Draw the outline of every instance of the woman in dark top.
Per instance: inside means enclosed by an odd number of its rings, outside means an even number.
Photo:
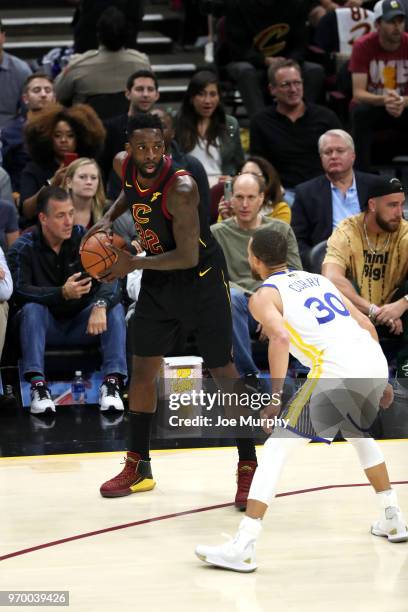
[[[221,101],[221,94],[217,77],[213,72],[205,70],[197,73],[191,79],[184,97],[176,122],[176,140],[183,151],[197,157],[203,164],[209,178],[210,186],[214,185],[222,175],[235,175],[239,165],[245,160],[240,138],[239,126],[236,118],[226,114]]]
[[[78,104],[68,108],[58,104],[53,104],[48,106],[29,121],[25,127],[25,137],[28,150],[32,159],[23,170],[21,177],[20,203],[23,216],[31,220],[35,217],[38,192],[47,184],[61,186],[66,170],[68,154],[75,154],[79,157],[96,157],[102,149],[105,137],[105,130],[101,121],[93,109],[85,104]]]

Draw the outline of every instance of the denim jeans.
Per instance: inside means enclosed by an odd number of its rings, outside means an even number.
[[[72,318],[65,320],[58,320],[54,318],[47,306],[35,303],[26,303],[18,314],[20,326],[20,337],[23,373],[34,372],[44,374],[44,354],[46,346],[61,345],[69,346],[76,345],[90,345],[100,342],[102,357],[102,374],[118,373],[126,377],[127,371],[125,346],[126,342],[126,328],[123,305],[118,304],[107,311],[107,331],[97,336],[92,336],[86,333],[89,318],[93,305],[89,305]]]
[[[234,361],[240,376],[244,376],[248,374],[259,374],[259,370],[256,365],[252,357],[251,338],[251,334],[255,334],[258,324],[249,312],[248,305],[249,298],[241,291],[231,287],[232,318],[233,322],[233,353]]]

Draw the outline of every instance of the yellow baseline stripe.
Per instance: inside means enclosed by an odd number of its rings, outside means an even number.
[[[78,453],[72,453],[45,455],[10,456],[6,456],[0,457],[0,461],[23,461],[29,459],[47,459],[66,458],[89,457],[93,458],[96,456],[118,456],[126,452],[124,451],[110,451],[100,452]],[[153,454],[176,453],[180,453],[202,451],[215,451],[224,450],[236,454],[236,447],[198,447],[182,449],[178,448],[174,449],[156,449],[149,452]],[[404,444],[408,444],[408,440],[406,438],[400,439],[395,439],[384,439],[376,441],[381,445],[387,443],[403,442]],[[336,441],[331,444],[349,444],[349,441]],[[321,444],[325,446],[328,444],[321,442],[317,442],[312,445]],[[258,448],[263,447],[263,443],[255,446]]]

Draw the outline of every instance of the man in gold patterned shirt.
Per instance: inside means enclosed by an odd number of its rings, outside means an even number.
[[[366,211],[347,218],[340,223],[329,239],[326,256],[323,263],[322,273],[332,281],[344,295],[349,298],[358,309],[369,317],[379,327],[379,335],[385,337],[392,335],[401,336],[401,346],[397,356],[397,377],[408,379],[408,222],[403,219],[403,208],[405,201],[404,189],[399,180],[380,177],[374,186],[370,189]]]

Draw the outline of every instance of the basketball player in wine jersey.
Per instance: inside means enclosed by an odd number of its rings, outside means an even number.
[[[195,331],[198,347],[206,365],[215,381],[240,378],[231,360],[232,326],[227,271],[223,254],[208,227],[207,212],[201,204],[197,186],[193,178],[164,154],[163,128],[159,117],[148,114],[139,114],[128,119],[129,152],[122,164],[123,187],[121,195],[99,223],[92,228],[91,233],[104,229],[110,229],[113,221],[129,208],[132,214],[141,245],[148,257],[135,256],[113,248],[117,255],[117,262],[100,278],[107,281],[124,276],[136,269],[143,269],[141,288],[131,325],[132,371],[129,392],[128,451],[124,469],[120,474],[102,485],[100,492],[105,497],[116,497],[149,490],[155,486],[151,470],[149,452],[151,425],[156,406],[156,379],[164,356],[169,353],[182,329]],[[244,510],[250,485],[256,466],[255,446],[252,438],[243,437],[237,439],[239,457],[238,470],[238,487],[234,504]]]

